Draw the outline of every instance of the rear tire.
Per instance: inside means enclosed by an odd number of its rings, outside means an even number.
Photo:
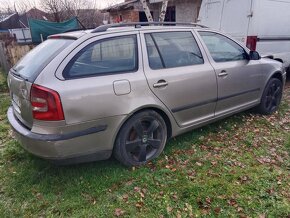
[[[138,166],[146,164],[149,161],[159,156],[163,150],[165,146],[167,138],[167,128],[165,123],[163,119],[157,112],[151,110],[147,110],[136,114],[131,117],[121,128],[116,139],[114,150],[114,154],[115,158],[125,165],[130,167],[133,166]]]
[[[262,114],[267,115],[269,115],[273,113],[278,110],[279,106],[281,102],[283,91],[283,85],[281,81],[279,79],[275,78],[271,78],[265,88],[262,96],[260,105],[257,107],[257,111]]]

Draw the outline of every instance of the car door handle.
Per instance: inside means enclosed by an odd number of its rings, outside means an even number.
[[[168,86],[168,83],[164,80],[159,80],[157,83],[153,84],[153,87],[156,88],[160,88]]]
[[[228,75],[228,73],[224,70],[222,71],[220,71],[222,72],[217,75],[220,77],[224,77]]]

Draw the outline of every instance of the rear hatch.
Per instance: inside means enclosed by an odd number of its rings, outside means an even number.
[[[30,100],[30,94],[31,88],[34,82],[37,77],[41,72],[62,50],[74,41],[71,39],[58,38],[56,39],[49,39],[39,45],[31,51],[13,67],[10,71],[8,76],[8,80],[14,113],[19,120],[27,127],[30,129],[32,128],[33,122],[32,108]]]

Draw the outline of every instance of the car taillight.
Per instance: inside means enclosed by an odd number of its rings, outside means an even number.
[[[33,118],[38,120],[53,121],[57,121],[64,120],[64,115],[62,106],[59,94],[55,91],[38,85],[32,85],[31,90],[31,94],[30,98],[33,114]]]
[[[257,41],[258,40],[257,36],[249,36],[248,35],[247,40],[246,46],[252,51],[256,51]]]

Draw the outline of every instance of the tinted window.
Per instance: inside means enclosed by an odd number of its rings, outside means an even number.
[[[64,78],[71,78],[88,76],[93,75],[101,75],[115,73],[137,71],[137,41],[135,35],[130,35],[132,36],[119,37],[108,39],[91,44],[86,47],[79,52],[72,60],[65,69],[64,74]]]
[[[152,69],[170,68],[200,64],[204,63],[202,55],[200,50],[191,32],[163,32],[161,33],[157,33],[145,34],[148,56],[149,60],[149,64]]]
[[[234,61],[247,59],[247,55],[242,47],[233,41],[226,37],[216,33],[208,32],[199,32],[209,51],[213,59],[217,62],[221,62]]]
[[[37,76],[44,67],[60,52],[66,47],[71,44],[74,40],[60,39],[48,39],[36,47],[26,55],[17,63],[13,69],[19,74],[25,78],[28,79],[35,77],[36,78]]]

